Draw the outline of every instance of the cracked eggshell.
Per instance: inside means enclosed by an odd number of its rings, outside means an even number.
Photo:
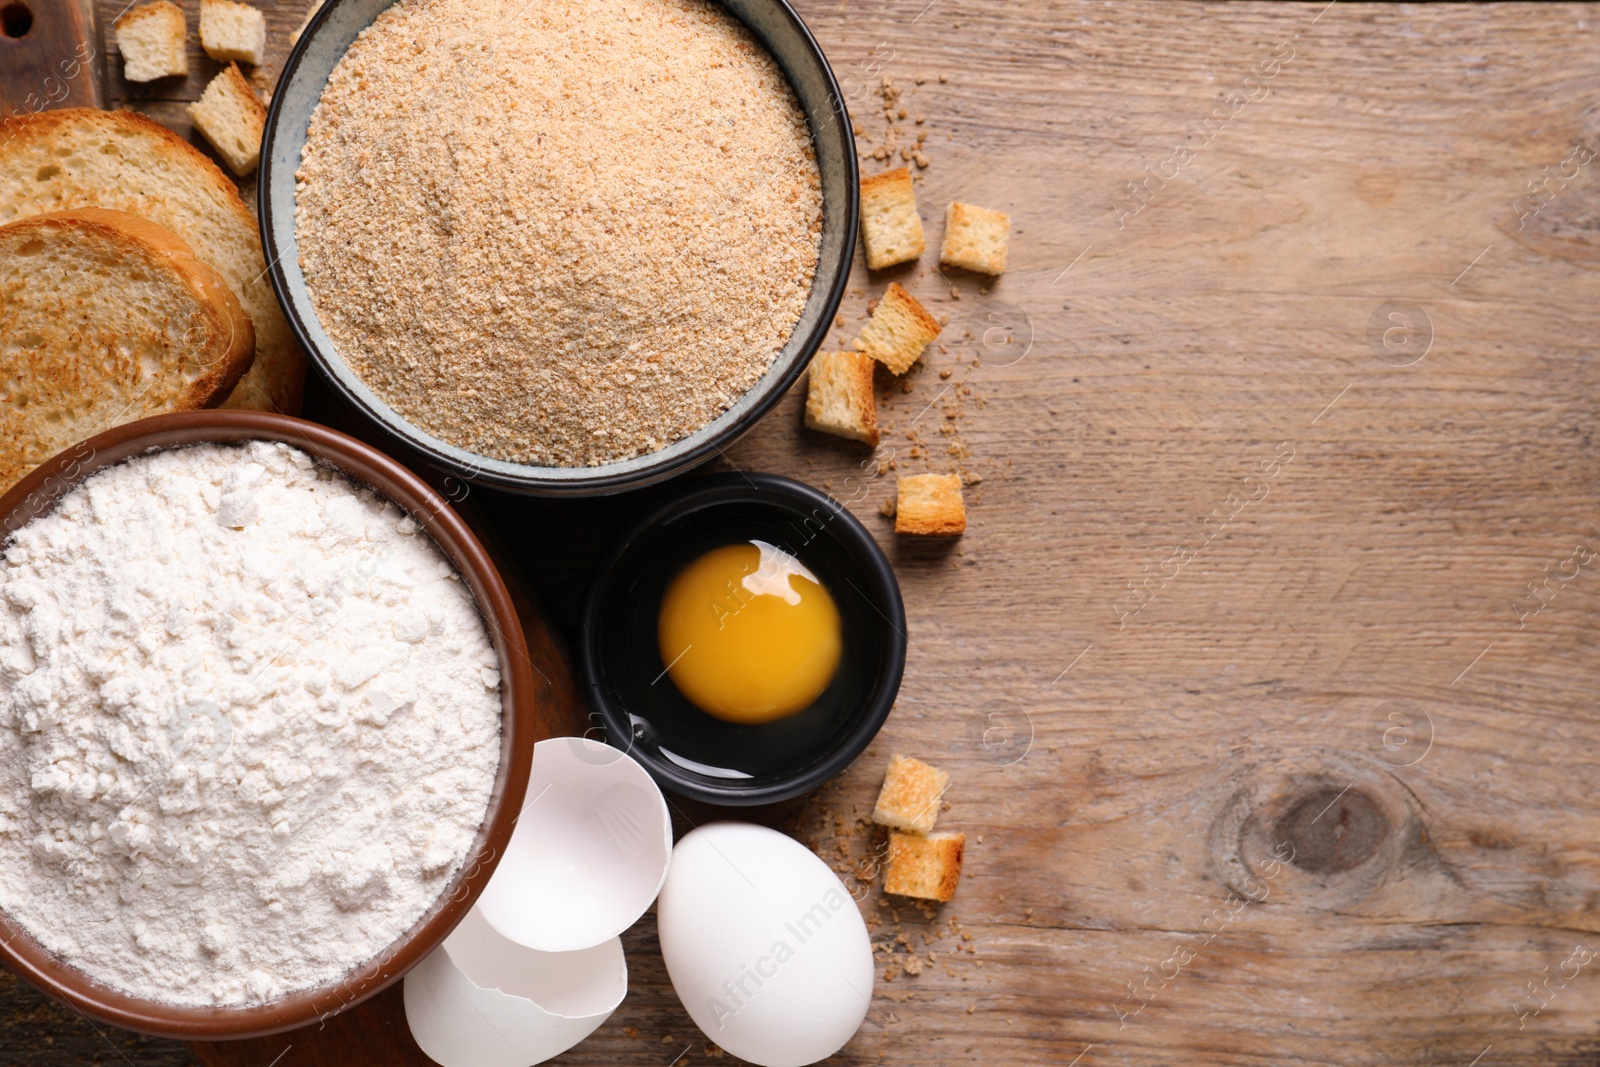
[[[573,951],[597,945],[621,934],[647,910],[662,887],[672,855],[672,829],[665,798],[645,769],[623,752],[595,740],[565,736],[536,744],[526,800],[505,854],[476,905],[496,932],[522,945],[547,952]]]
[[[404,978],[403,999],[410,1032],[421,1050],[443,1067],[528,1067],[561,1054],[587,1037],[610,1016],[626,995],[627,973],[620,939],[614,938],[595,947],[573,952],[546,953],[524,947],[497,934],[475,907],[445,942]]]
[[[656,905],[662,954],[672,983],[693,1021],[722,1049],[761,1067],[801,1067],[832,1056],[852,1038],[867,1013],[875,977],[868,931],[855,901],[835,873],[807,848],[782,833],[748,823],[724,822],[706,825],[684,836],[676,846],[669,875]]]

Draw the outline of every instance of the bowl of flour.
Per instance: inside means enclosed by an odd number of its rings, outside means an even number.
[[[807,29],[785,0],[541,0],[504,6],[486,0],[328,0],[289,57],[268,114],[259,182],[259,210],[273,285],[299,340],[337,391],[389,434],[470,480],[515,491],[572,495],[615,492],[660,481],[716,456],[783,397],[824,342],[846,286],[857,231],[858,179],[851,126],[829,64]]]
[[[325,427],[266,413],[208,411],[144,419],[97,436],[42,465],[0,499],[0,961],[36,985],[93,1016],[130,1029],[189,1039],[243,1037],[299,1026],[373,996],[433,949],[472,905],[508,839],[526,788],[535,734],[534,687],[523,633],[504,584],[474,533],[429,485],[378,451]]]

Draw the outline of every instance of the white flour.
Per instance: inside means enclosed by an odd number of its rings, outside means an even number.
[[[465,857],[484,816],[499,760],[499,663],[476,607],[444,554],[403,512],[288,446],[258,442],[236,447],[204,445],[142,456],[98,473],[13,537],[0,561],[0,905],[51,951],[100,980],[137,995],[190,1004],[247,1004],[330,981],[377,955],[429,908]]]

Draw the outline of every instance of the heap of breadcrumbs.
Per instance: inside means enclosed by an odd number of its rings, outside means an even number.
[[[363,31],[339,63],[314,114],[297,179],[297,233],[303,271],[321,322],[348,366],[402,417],[444,441],[493,458],[545,465],[594,465],[652,452],[704,426],[756,383],[782,349],[802,314],[817,263],[822,219],[820,179],[806,122],[777,64],[733,18],[703,0],[545,0],[501,7],[474,0],[400,0]]]

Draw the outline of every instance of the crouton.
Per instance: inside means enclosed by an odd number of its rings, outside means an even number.
[[[897,533],[918,535],[953,536],[963,534],[966,524],[966,514],[963,500],[961,478],[957,475],[921,474],[899,477],[897,485],[895,528]]]
[[[874,369],[877,363],[870,355],[858,352],[819,352],[810,365],[804,425],[814,430],[876,446],[880,440],[874,390]]]
[[[186,24],[182,9],[168,0],[155,0],[130,9],[115,20],[114,27],[116,41],[124,63],[124,77],[131,82],[147,82],[166,77],[187,75]]]
[[[266,115],[266,109],[236,65],[231,63],[210,82],[199,100],[189,106],[188,110],[195,127],[217,151],[238,177],[246,177],[257,168]]]
[[[949,774],[921,761],[897,753],[892,755],[872,816],[873,822],[904,832],[925,834],[933,830],[939,811],[941,798],[949,781]]]
[[[879,301],[868,322],[854,343],[855,348],[871,355],[897,375],[902,374],[913,365],[925,349],[940,333],[940,324],[916,299],[897,283],[890,283],[885,294]]]
[[[925,250],[925,242],[909,169],[902,167],[862,179],[860,185],[861,223],[867,266],[874,271],[914,260]]]
[[[251,5],[230,0],[202,0],[199,23],[200,42],[207,55],[220,62],[238,62],[259,66],[265,56],[266,42],[266,23],[264,13]]]
[[[1007,263],[1010,220],[1008,214],[952,201],[947,211],[945,232],[940,253],[941,264],[996,276],[1003,274]]]
[[[965,837],[964,833],[940,833],[923,836],[891,831],[889,840],[888,863],[884,889],[889,894],[943,902],[951,901],[959,883],[963,858]]]

